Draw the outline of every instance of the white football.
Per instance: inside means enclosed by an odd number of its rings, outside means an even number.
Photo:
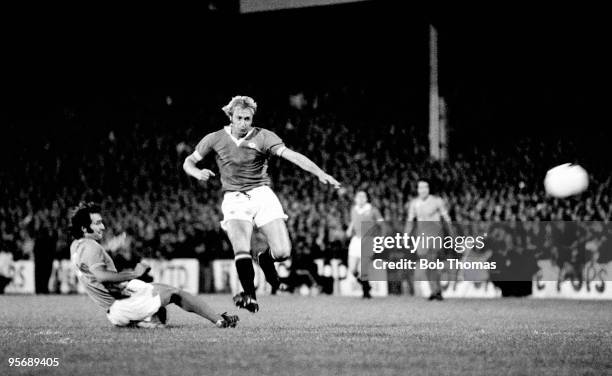
[[[548,171],[544,180],[544,186],[547,193],[552,196],[558,198],[564,198],[581,193],[587,189],[588,185],[588,174],[586,170],[579,165],[568,163],[554,167]]]

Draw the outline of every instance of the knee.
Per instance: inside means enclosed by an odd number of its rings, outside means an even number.
[[[281,262],[289,258],[291,254],[291,246],[290,244],[286,244],[282,246],[272,247],[270,248],[270,252],[273,259],[278,262]]]
[[[170,303],[173,303],[180,306],[180,305],[182,298],[181,290],[177,288],[173,288],[169,290],[169,292],[170,300],[169,298]]]
[[[177,298],[175,296],[179,295],[181,290],[177,288],[171,286],[159,284],[154,284],[154,291],[160,295],[160,299],[162,303],[162,307],[170,303],[174,303]]]
[[[233,241],[232,244],[232,248],[235,256],[242,255],[250,255],[251,253],[251,246],[250,242],[240,241]]]

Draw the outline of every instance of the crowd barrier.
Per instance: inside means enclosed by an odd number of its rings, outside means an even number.
[[[612,300],[612,262],[604,264],[589,262],[585,264],[581,271],[580,277],[571,275],[558,278],[561,272],[559,267],[549,260],[541,260],[537,262],[540,269],[534,278],[532,286],[532,298],[539,298],[589,299],[599,299]]]
[[[233,259],[221,259],[212,261],[213,283],[214,292],[236,294],[241,291],[241,287],[237,272],[235,267],[235,263]],[[255,281],[256,292],[259,294],[264,294],[269,293],[270,289],[268,284],[266,282],[263,272],[254,261]]]
[[[28,294],[35,294],[34,263],[32,260],[23,260],[13,261],[11,260],[6,267],[8,276],[13,280],[5,287],[5,293]]]
[[[612,300],[612,262],[605,264],[590,262],[583,267],[580,278],[574,275],[559,278],[561,272],[558,266],[549,260],[539,260],[538,265],[541,270],[533,277],[531,298],[585,299]],[[198,259],[184,259],[162,260],[147,259],[154,281],[174,286],[195,294],[199,293],[200,267]],[[12,279],[3,292],[10,294],[35,294],[35,263],[30,260],[9,261],[3,268],[3,273]],[[361,296],[361,286],[340,261],[336,259],[327,264],[320,260],[315,260],[318,275],[334,278],[334,294],[344,296]],[[501,290],[490,282],[442,281],[443,296],[449,298],[501,298]],[[76,293],[85,293],[69,260],[54,260],[51,276],[49,280],[49,291],[65,294]],[[215,292],[236,294],[240,289],[240,283],[232,258],[212,261],[213,287]],[[255,262],[255,283],[258,293],[264,295],[271,291],[261,270]],[[388,282],[372,282],[372,296],[381,297],[388,295]],[[414,284],[416,296],[428,296],[430,292],[428,281],[416,281]],[[290,263],[282,263],[278,265],[279,275],[288,276]]]
[[[194,294],[199,293],[199,263],[197,259],[179,259],[165,260],[147,259],[143,261],[151,266],[150,274],[153,278],[155,282],[162,283],[177,287]],[[85,293],[83,286],[78,281],[75,271],[71,264],[70,260],[55,260],[49,282],[49,291],[65,294],[76,293]],[[34,279],[33,271],[29,278]]]

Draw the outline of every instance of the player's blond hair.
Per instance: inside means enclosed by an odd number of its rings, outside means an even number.
[[[231,100],[226,106],[222,107],[223,111],[231,120],[234,109],[238,107],[245,109],[251,109],[254,115],[257,109],[257,103],[251,97],[247,96],[234,96]]]

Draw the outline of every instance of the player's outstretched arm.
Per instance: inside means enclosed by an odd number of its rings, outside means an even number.
[[[352,219],[346,231],[346,235],[349,239],[352,236],[353,232],[354,225],[352,224],[354,223]]]
[[[308,171],[314,175],[324,184],[330,184],[336,188],[340,188],[341,184],[334,178],[326,173],[307,157],[299,153],[287,148],[282,151],[281,156],[304,170]]]
[[[144,264],[138,263],[133,271],[125,271],[119,272],[111,271],[107,270],[105,266],[100,266],[91,270],[92,275],[93,274],[97,281],[105,283],[108,282],[120,282],[129,281],[137,278],[143,275],[148,271],[149,267]]]
[[[194,153],[186,158],[183,164],[183,168],[186,173],[191,176],[199,180],[203,181],[207,181],[210,177],[215,175],[211,170],[205,169],[199,169],[196,167],[196,163],[203,158],[198,159],[198,156]]]

